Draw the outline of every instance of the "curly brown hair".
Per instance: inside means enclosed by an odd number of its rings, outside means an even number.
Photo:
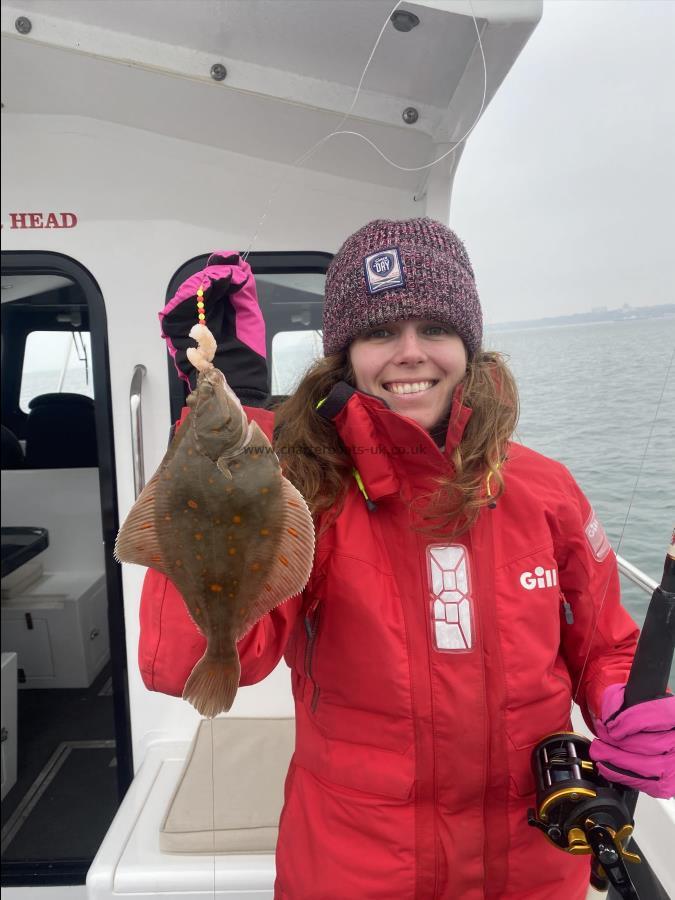
[[[429,525],[423,530],[462,533],[473,525],[483,507],[496,501],[505,489],[501,471],[508,445],[517,424],[519,405],[516,383],[503,355],[496,352],[479,350],[467,364],[467,371],[461,385],[463,391],[462,402],[473,410],[461,441],[451,456],[455,474],[439,477],[436,491],[420,499],[420,518]],[[354,375],[346,350],[320,359],[309,368],[295,393],[276,408],[275,444],[285,475],[304,496],[314,516],[319,516],[329,510],[339,511],[352,478],[353,463],[331,422],[319,414],[317,406],[340,380],[354,385]]]

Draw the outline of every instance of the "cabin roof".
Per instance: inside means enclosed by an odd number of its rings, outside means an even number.
[[[52,113],[98,118],[252,156],[290,163],[339,124],[342,114],[349,109],[373,45],[395,3],[391,0],[136,0],[21,0],[20,5],[2,4],[4,111]],[[369,69],[351,118],[344,127],[364,133],[402,166],[423,165],[438,155],[437,146],[453,144],[471,127],[480,107],[485,81],[469,0],[420,0],[400,6],[418,15],[420,24],[407,33],[397,32],[389,21]],[[541,0],[472,0],[487,62],[487,103],[498,88],[541,16]],[[373,150],[353,137],[339,136],[321,147],[305,165],[319,170],[398,187],[419,184],[421,174],[406,175],[384,164]],[[418,110],[419,120],[411,125],[402,121],[403,110],[411,105]],[[227,68],[227,77],[218,83],[211,76],[211,67],[219,62]],[[19,35],[15,22],[20,15],[31,19],[30,33]]]

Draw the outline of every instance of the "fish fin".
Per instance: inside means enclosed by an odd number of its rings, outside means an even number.
[[[308,582],[313,563],[314,549],[314,527],[310,511],[302,495],[286,478],[282,477],[282,520],[277,527],[281,527],[281,538],[274,552],[273,562],[264,579],[261,593],[253,602],[242,621],[238,624],[236,638],[240,638],[261,618],[278,605],[303,590]],[[268,559],[266,549],[261,544],[261,563]],[[256,563],[254,551],[250,557],[251,563]]]
[[[218,458],[216,465],[218,469],[224,476],[230,480],[233,478],[232,473],[228,465],[227,456],[222,456]]]
[[[162,467],[160,467],[147,484],[139,496],[118,533],[114,549],[114,557],[119,562],[135,563],[153,568],[165,574],[163,555],[161,551],[155,526],[155,497]]]
[[[213,658],[205,654],[194,667],[184,687],[182,697],[193,705],[200,714],[208,718],[213,718],[221,712],[227,712],[231,707],[238,689],[240,677],[240,664],[236,648],[233,655],[226,659]]]

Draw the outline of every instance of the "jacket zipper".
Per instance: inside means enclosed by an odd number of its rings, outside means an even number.
[[[570,604],[567,600],[564,594],[560,590],[559,596],[563,609],[566,623],[569,625],[574,625],[574,615]]]
[[[305,617],[304,622],[307,639],[307,643],[305,653],[305,673],[313,688],[311,704],[311,711],[314,713],[318,704],[320,689],[313,676],[313,657],[316,638],[318,633],[318,629],[320,614],[320,608],[316,608],[315,610],[311,610]]]

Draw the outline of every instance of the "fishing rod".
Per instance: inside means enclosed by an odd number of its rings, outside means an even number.
[[[552,844],[573,855],[592,854],[591,885],[598,890],[607,890],[610,883],[621,899],[640,900],[630,876],[626,863],[640,863],[640,857],[625,848],[634,830],[634,815],[638,792],[607,780],[599,772],[589,753],[591,742],[587,737],[573,732],[561,732],[546,737],[534,748],[531,759],[536,791],[536,809],[528,809],[528,824],[541,830]],[[661,582],[652,595],[624,693],[624,702],[617,714],[630,707],[666,695],[675,646],[675,530],[666,557]]]

